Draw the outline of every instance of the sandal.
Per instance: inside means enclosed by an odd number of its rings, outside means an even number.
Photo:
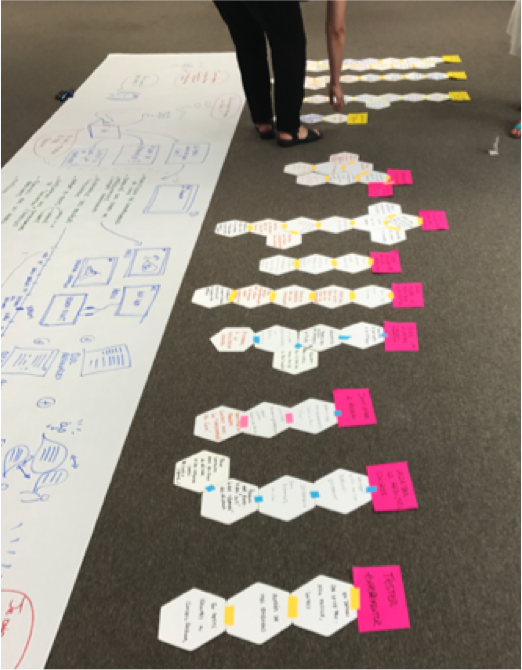
[[[275,138],[275,134],[273,126],[271,126],[270,130],[265,131],[261,131],[259,127],[256,123],[255,128],[256,130],[261,139],[264,140],[274,139]],[[270,125],[268,124],[261,124],[264,125]]]
[[[510,134],[511,137],[517,139],[521,139],[521,124],[519,121],[514,127],[511,131]],[[518,130],[518,134],[516,134],[517,132]]]
[[[289,140],[284,140],[279,137],[278,140],[278,145],[284,148],[293,147],[291,146],[306,144],[314,142],[323,138],[322,134],[318,131],[307,129],[308,131],[307,135],[303,138],[299,138],[298,133],[300,131],[296,131],[293,133],[289,133],[293,139]]]

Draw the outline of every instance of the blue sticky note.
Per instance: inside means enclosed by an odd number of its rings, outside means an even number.
[[[367,487],[366,488],[366,493],[376,493],[378,489],[377,490],[377,486],[369,486]]]
[[[263,496],[255,496],[254,498],[254,502],[259,503],[263,502]]]
[[[351,337],[352,336],[344,335],[340,335],[337,337],[341,340],[349,340]]]
[[[335,410],[334,413],[335,416],[338,417],[342,416],[342,411],[340,410]]]
[[[311,491],[310,494],[311,498],[315,499],[320,497],[320,495],[318,491]]]
[[[260,337],[258,336],[254,336],[253,339],[254,344],[259,344],[260,342]]]
[[[388,337],[388,334],[387,333],[383,333],[382,332],[381,337],[384,338]]]
[[[206,487],[206,491],[209,492],[211,492],[215,490],[215,487],[212,485],[210,485]]]
[[[298,349],[302,348],[302,344],[298,343],[297,343],[293,346],[297,349]]]

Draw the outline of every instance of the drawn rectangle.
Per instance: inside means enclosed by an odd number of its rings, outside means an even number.
[[[51,301],[39,323],[43,326],[63,326],[75,324],[87,299],[87,294],[82,293],[80,294],[56,294],[52,297]]]
[[[210,150],[210,143],[199,143],[195,144],[174,144],[166,161],[167,164],[172,164],[203,163],[206,159]]]
[[[84,377],[89,375],[131,368],[131,359],[129,350],[127,345],[115,345],[102,349],[88,351],[84,350],[83,354],[81,376]]]
[[[90,135],[93,139],[103,140],[106,139],[119,139],[121,135],[120,127],[111,123],[106,123],[102,120],[98,121],[88,125],[87,128]]]
[[[155,187],[152,195],[144,210],[145,214],[182,214],[189,211],[197,194],[199,186],[195,185],[168,184],[166,185],[159,185]]]
[[[155,163],[159,150],[159,145],[152,145],[143,144],[139,145],[129,145],[123,146],[120,152],[113,163],[114,165],[135,166],[149,166]]]
[[[94,148],[82,149],[75,149],[68,153],[63,163],[63,167],[98,167],[100,166],[109,149],[105,149],[93,147]]]
[[[124,286],[121,301],[115,313],[116,316],[131,317],[139,317],[143,320],[147,316],[160,289],[160,285],[149,285],[145,286]]]
[[[127,277],[140,276],[159,276],[164,274],[169,258],[170,252],[170,248],[148,248],[144,249],[133,250],[129,264],[124,276]]]
[[[44,377],[47,373],[59,352],[57,349],[46,349],[24,348],[15,347],[12,352],[2,364],[2,374],[9,374],[26,375],[40,377]]]
[[[111,280],[118,262],[118,257],[89,257],[83,259],[75,279],[72,286],[88,287],[104,286],[109,284]]]

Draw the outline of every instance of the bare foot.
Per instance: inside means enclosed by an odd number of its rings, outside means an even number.
[[[270,123],[266,123],[268,124],[259,124],[258,123],[257,128],[261,133],[265,133],[273,129],[273,125]]]
[[[520,139],[521,137],[521,121],[519,121],[519,123],[512,129],[510,133],[511,137]]]
[[[308,133],[312,132],[318,135],[320,133],[315,129],[309,129],[304,126],[300,126],[298,133],[298,139],[304,139],[307,137]],[[279,134],[280,139],[285,140],[289,140],[293,139],[289,133],[281,132]]]

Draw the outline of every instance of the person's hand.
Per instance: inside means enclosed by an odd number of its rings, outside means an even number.
[[[335,112],[340,112],[344,105],[344,95],[342,90],[340,84],[333,84],[331,83],[329,87],[329,92],[330,102]]]

